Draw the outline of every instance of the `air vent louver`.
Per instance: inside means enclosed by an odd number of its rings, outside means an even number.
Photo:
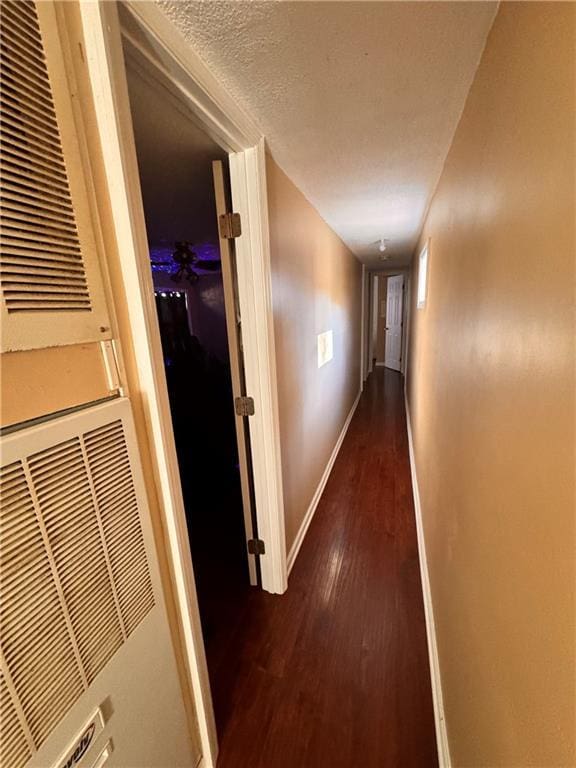
[[[23,727],[17,714],[15,706],[4,677],[0,670],[0,711],[2,715],[0,719],[0,766],[15,766],[22,765],[28,760],[32,753]]]
[[[0,627],[2,687],[2,723],[7,767],[19,768],[41,744],[154,606],[154,597],[127,443],[121,418],[58,441],[8,463],[1,471],[0,536],[0,585],[2,600]]]
[[[0,203],[0,284],[8,313],[25,312],[90,311],[91,303],[57,120],[35,4],[26,0],[3,0],[2,5],[2,23],[0,27],[1,53],[1,151],[0,168],[2,176]]]
[[[66,711],[84,690],[75,659],[72,641],[66,627],[65,616],[51,568],[31,492],[22,461],[1,469],[1,483],[0,554],[1,558],[0,593],[3,601],[0,622],[0,640],[4,659],[17,692],[35,743],[39,744],[56,723],[62,710]]]
[[[153,598],[142,531],[139,523],[138,506],[130,474],[129,459],[121,422],[117,422],[85,434],[85,445],[96,497],[100,511],[111,569],[116,586],[122,618],[128,634],[137,626],[153,605]]]
[[[75,439],[29,458],[29,465],[34,487],[43,516],[49,544],[61,584],[73,631],[78,644],[78,650],[87,681],[91,682],[100,670],[122,643],[122,633],[107,565],[98,517],[79,439]]]

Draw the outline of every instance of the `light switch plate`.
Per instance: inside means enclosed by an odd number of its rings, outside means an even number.
[[[318,368],[320,368],[333,358],[333,333],[331,329],[318,335],[317,340]]]

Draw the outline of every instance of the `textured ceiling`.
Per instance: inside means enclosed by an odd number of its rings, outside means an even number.
[[[478,63],[498,4],[487,2],[277,2],[160,0],[160,6],[240,105],[250,114],[265,136],[274,158],[344,241],[367,265],[380,266],[377,242],[380,237],[389,239],[386,266],[407,262],[412,253]]]

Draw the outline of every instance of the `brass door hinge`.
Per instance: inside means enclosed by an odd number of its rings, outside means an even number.
[[[265,545],[263,540],[257,539],[251,539],[247,541],[248,550],[249,554],[257,555],[261,555],[265,554]]]
[[[221,237],[225,239],[233,239],[239,237],[241,234],[241,221],[240,214],[236,213],[227,213],[219,216],[219,232]]]
[[[255,411],[254,401],[252,397],[243,396],[235,398],[235,410],[237,415],[242,416],[249,416],[254,415]]]

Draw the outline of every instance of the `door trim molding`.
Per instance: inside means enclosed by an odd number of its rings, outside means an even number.
[[[154,297],[152,279],[148,265],[148,248],[140,188],[137,182],[138,172],[127,87],[117,6],[105,1],[79,4],[84,37],[85,55],[91,84],[100,140],[107,195],[110,201],[111,219],[117,244],[121,245],[118,281],[123,290],[130,336],[120,340],[127,345],[131,345],[137,370],[136,381],[131,383],[132,395],[138,394],[143,408],[149,446],[153,459],[154,478],[159,500],[178,618],[185,667],[183,675],[191,692],[195,707],[202,752],[208,768],[214,768],[218,752],[217,737],[189,543],[162,357],[157,319],[154,315]]]
[[[287,569],[289,575],[293,567],[303,542],[331,473],[333,467],[362,394],[362,390],[360,390],[347,417],[343,427],[314,494],[298,531],[287,558]]]
[[[361,350],[360,363],[360,392],[362,392],[364,388],[365,377],[364,373],[366,352],[365,345],[365,306],[367,298],[366,295],[366,265],[362,263],[361,288],[361,335],[360,346]]]
[[[142,404],[155,470],[155,481],[158,492],[185,657],[184,673],[194,699],[205,768],[215,767],[218,747],[214,716],[168,398],[148,258],[147,242],[122,48],[122,30],[116,2],[79,3],[85,40],[85,53],[93,94],[107,190],[116,240],[122,247],[119,278],[123,284],[134,357],[138,372],[135,387]],[[267,536],[267,554],[262,559],[262,586],[270,592],[284,592],[287,582],[272,304],[265,168],[264,138],[249,117],[238,107],[154,3],[125,2],[119,10],[129,16],[131,29],[141,34],[145,56],[171,78],[171,86],[186,103],[208,133],[229,152],[234,203],[243,220],[244,237],[237,239],[245,269],[239,291],[244,323],[256,329],[255,335],[246,334],[245,347],[247,386],[254,399],[258,418],[250,424],[258,520]],[[251,293],[246,295],[249,276]]]
[[[386,279],[396,275],[403,274],[405,279],[404,306],[403,312],[404,316],[404,325],[402,337],[402,348],[401,373],[406,375],[408,367],[409,341],[412,305],[411,298],[412,285],[411,278],[411,266],[395,269],[382,269],[371,273],[367,271],[367,275],[376,274]],[[370,319],[365,317],[363,326],[366,330],[366,323],[370,324]],[[370,371],[366,371],[366,377]]]
[[[248,331],[242,336],[247,392],[255,401],[255,414],[249,419],[258,534],[266,543],[266,555],[260,557],[262,588],[268,592],[282,594],[287,588],[286,556],[275,347],[273,321],[269,232],[264,138],[250,117],[240,108],[155,3],[127,0],[121,4],[121,13],[129,15],[131,32],[121,30],[124,37],[153,74],[156,69],[170,85],[170,89],[214,140],[229,152],[230,174],[233,208],[241,217],[243,234],[235,242],[238,270],[238,291],[242,323]],[[138,37],[134,24],[143,38]]]
[[[405,379],[404,392],[405,409],[408,440],[410,465],[416,524],[419,561],[424,607],[432,693],[436,736],[439,764],[439,768],[451,768],[451,760],[444,709],[441,677],[435,626],[433,605],[430,585],[420,497],[417,475],[410,415],[406,383]]]
[[[154,2],[142,2],[138,0],[121,0],[120,13],[129,15],[131,23],[129,32],[123,29],[122,34],[155,69],[159,70],[170,83],[174,94],[182,100],[200,120],[202,126],[217,143],[231,153],[257,146],[263,135],[252,119],[232,98],[207,66],[168,18]],[[137,32],[144,34],[137,38]]]

